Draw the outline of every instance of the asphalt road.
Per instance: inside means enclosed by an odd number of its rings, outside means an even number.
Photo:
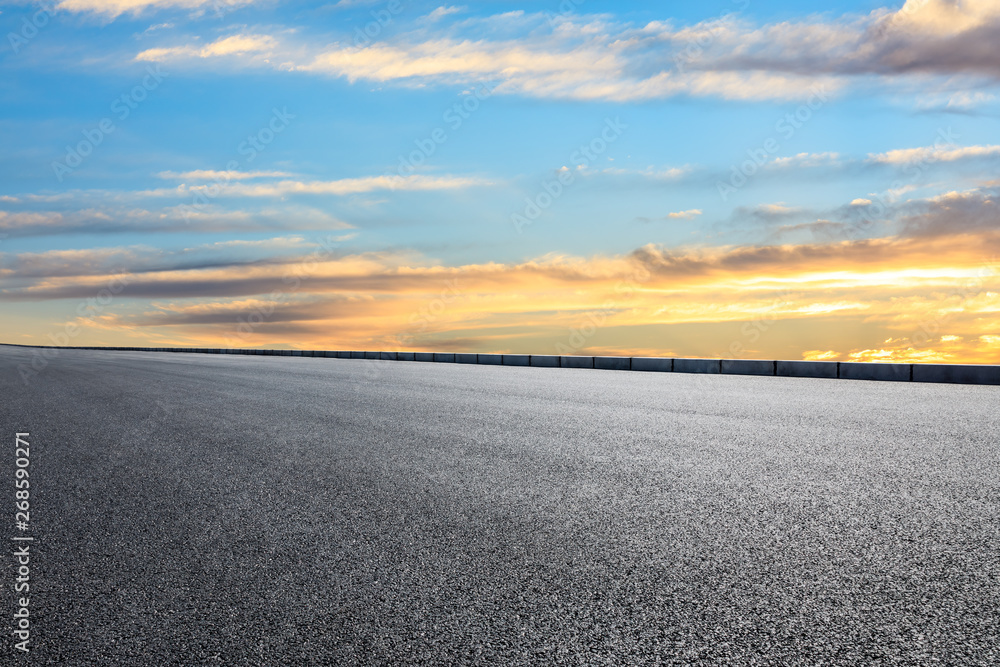
[[[2,664],[114,665],[519,664],[616,665],[1000,665],[1000,388],[344,360],[62,350],[26,383],[16,369],[36,352],[0,346],[0,421],[4,442],[0,486],[13,536],[14,437],[17,430],[31,433],[32,630],[30,659],[15,655],[9,629],[0,650]],[[3,616],[11,627],[15,565],[3,557]]]

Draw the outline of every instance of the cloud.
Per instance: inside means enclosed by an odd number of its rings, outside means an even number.
[[[226,325],[233,329],[250,314],[266,312],[268,324],[295,323],[329,319],[330,307],[342,301],[338,299],[318,299],[293,295],[280,300],[258,299],[244,299],[188,305],[176,304],[157,304],[157,309],[119,321],[131,327],[178,327],[196,325]]]
[[[641,217],[635,219],[638,221],[647,224],[654,222],[668,222],[672,220],[693,220],[702,214],[701,209],[693,208],[686,211],[675,211],[660,218],[653,218]]]
[[[846,78],[896,74],[929,74],[947,77],[957,74],[981,75],[996,80],[1000,75],[1000,68],[989,47],[1000,28],[1000,14],[991,0],[909,0],[898,12],[878,10],[867,15],[845,15],[837,19],[777,23],[758,27],[737,19],[724,22],[723,29],[716,31],[691,67],[751,71],[789,72],[804,75],[827,75]],[[684,39],[683,31],[660,31],[661,39]]]
[[[458,6],[439,6],[427,15],[427,18],[432,21],[436,21],[450,15],[463,12],[466,8]]]
[[[268,57],[242,59],[237,65],[262,66],[346,78],[350,81],[398,82],[404,85],[421,86],[432,84],[465,86],[489,80],[499,82],[495,92],[540,97],[620,101],[654,99],[676,95],[717,96],[733,99],[806,99],[821,84],[831,90],[839,86],[832,78],[758,69],[739,72],[722,69],[678,71],[666,56],[662,38],[622,25],[570,21],[550,29],[546,15],[517,12],[440,27],[438,34],[428,36],[422,30],[365,46],[350,45],[350,40],[331,44],[303,44],[297,35],[294,44],[262,35],[236,35],[203,47],[195,44],[149,48],[136,56],[136,60],[206,60],[239,52]],[[496,39],[464,34],[462,24],[491,34],[497,25],[516,21],[529,32],[520,38]],[[664,61],[660,68],[648,69],[646,61]],[[439,22],[454,12],[438,14]]]
[[[589,257],[550,255],[518,263],[445,266],[412,253],[372,253],[282,257],[271,262],[168,267],[130,276],[120,300],[149,303],[143,309],[112,307],[99,325],[110,331],[140,331],[139,336],[164,336],[246,346],[280,343],[328,349],[333,339],[348,347],[407,349],[456,349],[555,352],[589,321],[597,334],[574,351],[593,349],[634,352],[633,339],[647,340],[651,331],[661,332],[671,351],[728,357],[745,348],[770,358],[854,354],[888,338],[913,339],[932,356],[954,350],[954,360],[996,359],[1000,352],[990,347],[1000,303],[1000,264],[989,265],[982,255],[985,246],[1000,247],[995,235],[954,240],[885,239],[865,242],[690,250],[646,246],[628,254]],[[107,275],[47,277],[34,284],[3,285],[0,300],[86,299],[107,283]],[[787,333],[777,334],[753,347],[741,329],[746,322],[769,321],[769,329],[801,332],[792,338],[836,345],[784,349]],[[941,347],[918,336],[924,322],[943,322]],[[868,347],[856,347],[859,324],[876,336]],[[62,258],[85,267],[90,260],[82,255]],[[433,318],[421,317],[431,303],[440,303]],[[238,333],[251,313],[257,325]],[[653,354],[669,351],[664,347],[646,350]]]
[[[854,348],[841,351],[835,350],[810,350],[803,354],[804,360],[891,363],[996,363],[1000,358],[1000,337],[985,335],[957,335],[921,336],[919,331],[913,336],[887,338],[876,348]]]
[[[217,248],[263,248],[271,250],[280,248],[289,249],[300,249],[306,247],[311,247],[316,244],[306,240],[303,236],[292,236],[258,240],[234,240],[215,242],[206,247]]]
[[[964,192],[950,192],[927,199],[908,202],[902,207],[901,233],[914,237],[925,236],[944,237],[963,234],[1000,230],[1000,211],[998,190],[994,188],[968,190]]]
[[[737,208],[723,227],[729,233],[743,233],[752,241],[765,240],[818,238],[827,241],[847,241],[865,238],[874,240],[891,236],[903,239],[934,236],[944,238],[1000,230],[1000,213],[997,209],[999,189],[995,186],[948,192],[929,197],[898,200],[885,196],[852,199],[849,204],[819,211],[774,204]]]
[[[194,170],[185,172],[164,171],[157,174],[159,178],[168,180],[221,181],[242,180],[265,178],[284,178],[294,175],[287,172],[277,171],[240,171]]]
[[[229,210],[210,204],[195,209],[171,206],[158,210],[109,206],[98,208],[85,208],[73,211],[42,211],[22,212],[0,211],[0,232],[19,237],[62,234],[167,233],[203,233],[237,231],[262,231],[280,229],[311,230],[348,229],[353,227],[324,211],[309,207],[291,206],[245,210]]]
[[[124,14],[137,15],[148,12],[173,9],[229,11],[236,8],[253,4],[254,0],[59,0],[55,6],[56,10],[74,13],[92,13],[110,19],[114,19]]]
[[[692,209],[678,212],[672,212],[667,215],[667,218],[672,219],[684,219],[689,220],[702,215],[702,211],[699,209]]]
[[[247,54],[269,54],[278,47],[278,41],[274,37],[266,35],[250,34],[237,34],[227,37],[221,38],[203,47],[192,46],[194,45],[162,48],[152,48],[141,52],[135,56],[135,61],[160,61],[189,58],[199,58],[204,59]]]
[[[128,191],[117,191],[100,189],[86,190],[72,190],[51,194],[24,194],[18,200],[33,202],[97,201],[101,202],[169,198],[190,202],[185,209],[178,209],[188,217],[211,209],[205,202],[212,202],[224,197],[278,198],[298,194],[343,196],[381,191],[435,191],[492,186],[494,181],[479,177],[413,175],[409,176],[390,175],[357,177],[325,181],[306,181],[289,179],[267,183],[238,183],[242,175],[255,172],[232,172],[237,174],[237,182],[227,182],[224,178],[209,184],[181,184],[177,186]],[[221,176],[231,172],[205,172]],[[264,178],[258,174],[252,178]]]
[[[992,25],[1000,18],[1000,6],[991,0],[908,0],[900,10],[886,19],[885,24],[901,31],[911,31],[927,36],[954,36]]]
[[[779,176],[783,179],[794,177],[815,179],[816,175],[808,170],[818,170],[822,173],[841,173],[856,175],[873,168],[896,169],[915,165],[920,171],[933,165],[994,158],[1000,155],[1000,146],[989,145],[975,146],[961,146],[943,140],[953,136],[950,127],[947,132],[942,131],[942,139],[933,146],[896,149],[882,153],[871,153],[864,157],[844,155],[835,152],[805,153],[768,159],[761,157],[755,178],[774,177]],[[891,192],[892,196],[899,196],[917,188],[917,183],[907,183]],[[731,171],[718,173],[716,177],[719,183],[732,184],[733,175]]]
[[[803,92],[822,84],[823,80],[757,71],[744,73],[722,72],[681,73],[664,70],[644,77],[629,74],[630,64],[625,45],[614,41],[602,44],[592,42],[553,48],[513,40],[502,42],[438,39],[427,42],[395,45],[379,44],[364,48],[344,47],[327,50],[316,55],[311,62],[297,65],[296,70],[347,78],[351,81],[363,80],[466,85],[485,80],[501,80],[495,92],[570,99],[628,101],[662,98],[680,94],[700,96],[718,96],[730,99],[797,99],[809,94]]]
[[[117,272],[124,265],[136,262],[140,256],[155,252],[149,248],[137,246],[128,248],[105,248],[70,250],[55,250],[33,253],[2,253],[3,267],[0,274],[4,282],[25,278],[48,279],[70,276],[93,275],[103,275]]]
[[[825,166],[836,164],[840,158],[840,154],[833,152],[824,152],[822,153],[800,153],[796,155],[787,157],[778,157],[773,159],[772,163],[775,167],[788,168],[807,168]]]
[[[768,204],[764,204],[757,206],[755,211],[763,215],[774,216],[786,216],[801,212],[801,209],[787,206],[784,202],[778,202],[780,203]]]
[[[874,163],[897,165],[902,165],[925,162],[953,162],[959,160],[1000,156],[1000,145],[970,146],[962,147],[950,145],[893,150],[885,153],[870,155],[868,161]]]
[[[691,209],[689,210],[671,212],[660,218],[653,218],[643,217],[637,218],[641,222],[646,223],[675,220],[691,220],[702,215],[704,213],[699,209]]]
[[[333,9],[347,9],[360,6],[369,6],[377,4],[382,0],[339,0]]]
[[[817,242],[690,248],[647,245],[625,254],[578,257],[554,253],[519,262],[447,265],[410,250],[365,252],[310,247],[308,235],[292,234],[265,239],[230,239],[170,252],[139,246],[2,256],[0,300],[62,303],[94,296],[118,270],[129,272],[128,287],[100,321],[80,323],[95,330],[149,338],[232,344],[241,314],[266,312],[239,345],[278,343],[327,348],[332,340],[349,347],[374,348],[554,351],[587,322],[599,322],[599,334],[572,349],[582,353],[588,349],[734,356],[733,348],[767,358],[838,358],[1000,360],[994,341],[1000,304],[1000,234],[992,189],[978,189],[898,204],[891,212],[896,233],[879,238],[853,239],[848,234]],[[740,326],[763,318],[785,331],[757,344],[747,339]],[[780,221],[798,210],[775,202],[746,212]],[[431,320],[419,314],[438,301],[446,304]],[[650,331],[670,346],[647,349]],[[937,328],[938,339],[920,333],[928,322]],[[788,347],[788,340],[803,340],[802,347]]]
[[[946,106],[950,108],[968,109],[977,106],[994,101],[996,99],[996,95],[980,92],[974,92],[962,91],[951,95],[948,100]]]
[[[643,170],[619,168],[612,167],[601,170],[602,173],[611,175],[622,176],[638,176],[652,180],[676,180],[691,173],[694,169],[689,166],[679,167],[655,168],[651,166]]]
[[[0,211],[0,229],[7,232],[27,228],[50,229],[60,226],[65,219],[64,214],[57,212],[22,212]]]
[[[276,47],[277,41],[272,37],[265,35],[245,35],[239,34],[217,40],[200,51],[199,56],[204,58],[256,52],[270,51]]]
[[[157,30],[170,29],[175,27],[175,24],[167,22],[168,23],[163,23],[151,25],[144,30],[142,34],[148,34],[157,31]]]
[[[918,96],[916,102],[919,109],[928,111],[975,115],[978,108],[988,105],[997,99],[996,95],[982,91],[968,90],[951,91],[945,90],[944,92],[932,93]]]
[[[459,8],[440,6],[414,28],[365,46],[352,45],[349,37],[332,43],[302,43],[302,36],[232,35],[207,45],[160,46],[139,53],[139,60],[205,60],[240,54],[247,55],[238,65],[261,66],[360,80],[415,86],[438,85],[463,86],[487,80],[498,81],[497,92],[549,98],[623,101],[657,99],[678,95],[709,96],[745,100],[805,100],[820,86],[832,94],[853,82],[862,87],[889,75],[915,75],[908,83],[897,76],[893,85],[922,94],[928,87],[924,75],[939,76],[957,106],[980,101],[982,82],[1000,80],[1000,70],[992,46],[1000,33],[1000,14],[989,0],[909,0],[899,11],[877,10],[873,12],[758,25],[733,14],[678,28],[672,22],[652,21],[640,27],[605,16],[562,15],[554,21],[545,13],[513,12],[449,21]],[[99,6],[107,0],[66,0]],[[197,4],[202,0],[161,0]],[[127,0],[147,6],[146,0]]]
[[[733,212],[728,223],[728,227],[734,227],[742,229],[757,229],[778,223],[785,225],[790,218],[802,217],[809,213],[805,209],[789,206],[783,202],[777,202],[745,207],[737,207]]]
[[[515,41],[496,43],[476,41],[440,39],[423,43],[393,46],[379,44],[365,48],[336,48],[317,55],[312,63],[299,67],[300,70],[327,73],[355,80],[360,78],[384,81],[396,79],[450,76],[457,80],[467,81],[474,77],[482,80],[504,72],[514,75],[550,75],[556,73],[578,78],[595,69],[606,70],[614,66],[614,53],[600,54],[590,49],[582,48],[566,52],[545,52]]]
[[[457,189],[493,185],[490,181],[475,177],[442,176],[438,177],[416,175],[407,177],[388,175],[341,179],[332,181],[307,181],[285,180],[274,183],[248,184],[236,183],[219,186],[219,196],[272,197],[280,197],[292,194],[313,194],[346,195],[366,193],[380,190],[393,191],[420,191]],[[206,189],[212,186],[192,186],[188,189],[193,193]]]
[[[349,239],[350,235],[328,235],[319,239],[297,235],[255,240],[236,239],[175,250],[160,249],[144,245],[66,250],[52,250],[40,252],[0,253],[4,268],[0,270],[0,277],[7,281],[19,281],[26,278],[50,279],[62,277],[83,278],[108,274],[140,274],[190,271],[239,267],[288,266],[303,261],[305,251],[313,252],[318,248],[329,248]]]
[[[492,263],[451,267],[433,264],[413,253],[367,253],[345,257],[331,256],[311,261],[310,289],[316,293],[343,292],[397,294],[430,289],[449,279],[458,277],[473,289],[489,292],[516,292],[542,281],[530,290],[581,289],[581,297],[591,288],[611,289],[624,275],[646,273],[650,294],[683,296],[688,289],[700,290],[712,285],[768,283],[774,288],[783,283],[810,284],[815,288],[858,287],[868,290],[889,286],[902,287],[970,275],[971,259],[1000,251],[1000,230],[990,229],[947,238],[895,237],[844,242],[691,249],[672,249],[650,244],[625,255],[583,259],[552,254],[517,264]],[[135,284],[134,294],[164,295],[176,288],[175,296],[227,296],[259,294],[280,285],[288,267],[307,261],[307,256],[286,256],[269,266],[256,266],[253,270],[217,271],[165,270],[154,282]],[[29,289],[32,298],[68,298],[86,292],[88,287],[72,281],[60,286],[49,281]],[[272,249],[296,248],[299,243],[294,236]],[[239,248],[245,244],[199,246],[200,250]],[[246,248],[267,249],[267,244],[246,244]],[[85,256],[84,250],[76,254],[59,254],[60,258]],[[27,292],[4,292],[9,297]],[[684,311],[695,313],[694,306]]]

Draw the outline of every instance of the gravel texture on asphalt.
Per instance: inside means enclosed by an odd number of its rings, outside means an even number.
[[[0,346],[0,420],[6,440],[0,485],[13,524],[14,433],[31,432],[32,532],[32,656],[16,664],[97,665],[868,665],[1000,665],[1000,387],[503,367],[355,360],[58,350],[39,374],[23,382],[18,370],[36,351]],[[10,627],[15,565],[4,557],[3,605]],[[0,662],[15,665],[10,632]]]

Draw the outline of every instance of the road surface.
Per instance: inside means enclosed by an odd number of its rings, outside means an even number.
[[[31,432],[31,664],[184,665],[432,664],[703,665],[1000,665],[1000,387],[475,366],[301,358],[60,350],[26,383],[16,369],[38,351],[0,346],[0,421],[6,441],[0,495],[10,497],[8,535],[14,536],[14,433]],[[3,611],[10,628],[16,565],[5,557]],[[8,631],[4,659],[16,653]]]

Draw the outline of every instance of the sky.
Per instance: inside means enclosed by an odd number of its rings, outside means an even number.
[[[1000,106],[1000,4],[993,0],[913,0],[889,5],[859,0],[824,3],[822,13],[785,0],[719,0],[647,3],[593,0],[496,1],[449,5],[403,0],[57,0],[52,4],[0,3],[0,342],[43,345],[250,347],[928,362],[1000,363],[1000,144],[996,129]]]

